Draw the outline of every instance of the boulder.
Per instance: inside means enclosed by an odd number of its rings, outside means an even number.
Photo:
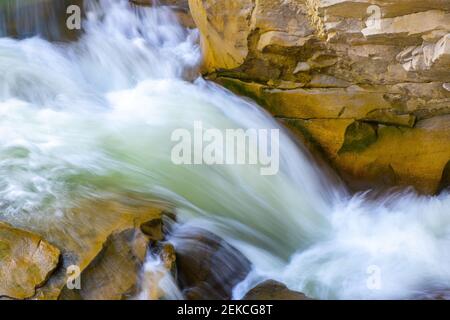
[[[318,146],[327,159],[331,159],[332,164],[353,189],[358,190],[372,187],[399,186],[414,186],[423,193],[432,194],[444,189],[449,186],[448,171],[448,165],[450,157],[450,116],[434,117],[417,122],[413,128],[405,126],[374,125],[370,123],[345,119],[332,119],[290,120],[290,126],[304,135],[305,139],[312,141]]]
[[[1,218],[21,228],[28,230],[44,238],[61,250],[60,263],[51,276],[43,285],[38,287],[31,299],[58,299],[62,289],[66,286],[71,268],[77,267],[82,273],[104,249],[104,245],[112,234],[117,234],[130,229],[140,229],[141,224],[161,217],[163,209],[152,203],[142,203],[129,196],[125,202],[111,201],[88,201],[84,203],[79,203],[78,207],[68,210],[58,215],[45,214],[47,215],[34,214],[30,216],[5,216]]]
[[[279,282],[272,280],[268,280],[259,284],[248,292],[243,298],[242,300],[313,300],[302,293],[290,290],[283,284]]]
[[[96,257],[83,271],[80,276],[81,289],[70,289],[66,286],[59,298],[63,300],[67,299],[90,300],[119,300],[131,298],[138,293],[140,272],[146,256],[149,240],[139,229],[132,228],[110,235],[104,244],[102,250]]]
[[[237,67],[242,64],[245,58],[249,54],[247,43],[250,30],[250,21],[254,6],[254,0],[226,1],[189,0],[190,11],[196,25],[202,33],[201,43],[204,56],[204,62],[207,71],[211,71],[219,68],[232,69]]]
[[[35,293],[37,287],[44,285],[58,265],[60,254],[59,249],[55,247],[38,235],[16,228],[6,223],[0,222],[0,297],[6,297],[16,299],[23,299],[32,297]]]
[[[144,266],[140,283],[140,292],[138,296],[139,299],[152,300],[179,299],[183,298],[182,293],[179,291],[177,283],[177,275],[176,254],[174,246],[170,243],[166,242],[159,242],[151,248],[151,252],[149,255],[150,260],[148,260]]]
[[[164,239],[164,236],[162,226],[162,221],[160,217],[155,217],[155,218],[145,222],[140,226],[141,230],[150,240],[155,241],[159,241]]]

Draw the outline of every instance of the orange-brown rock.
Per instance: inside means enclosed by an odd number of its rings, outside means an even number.
[[[283,284],[273,280],[268,280],[259,284],[248,292],[243,298],[243,300],[313,300],[302,293],[290,290]]]
[[[10,219],[15,225],[39,235],[57,247],[61,250],[61,262],[45,284],[36,289],[36,293],[31,299],[57,299],[65,286],[69,275],[68,271],[71,266],[77,266],[82,273],[100,253],[111,234],[131,229],[139,228],[143,223],[160,218],[163,210],[153,203],[142,203],[135,200],[129,195],[126,202],[112,201],[103,201],[80,203],[78,208],[68,210],[60,216],[36,214],[19,219]],[[128,202],[137,202],[131,206]],[[9,219],[6,215],[3,219]]]
[[[47,280],[57,266],[59,261],[60,251],[41,237],[30,232],[15,228],[5,223],[0,222],[0,297],[7,297],[17,299],[23,299],[32,297],[35,293],[37,287],[42,286]]]
[[[421,192],[434,193],[448,185],[444,174],[446,164],[450,161],[450,150],[448,146],[448,133],[450,106],[450,2],[442,0],[393,1],[373,0],[350,1],[346,0],[189,0],[192,15],[202,35],[201,39],[204,56],[204,74],[238,94],[252,98],[281,120],[297,123],[296,127],[324,152],[328,160],[347,179],[365,181],[364,188],[379,185],[380,179],[390,185],[411,185]],[[366,148],[351,149],[352,132],[356,134],[368,134]],[[359,145],[357,136],[354,145]],[[335,126],[341,129],[333,132]]]
[[[140,272],[145,259],[149,243],[149,239],[138,229],[133,228],[111,234],[104,244],[103,248],[95,258],[83,271],[80,276],[80,289],[71,289],[65,287],[59,299],[105,300],[119,300],[132,298],[138,293]]]

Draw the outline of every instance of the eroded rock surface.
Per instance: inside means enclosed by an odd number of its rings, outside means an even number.
[[[16,299],[23,299],[32,297],[35,294],[36,288],[44,284],[57,266],[59,261],[60,251],[55,247],[43,239],[38,235],[19,229],[15,228],[8,224],[0,222],[0,297],[6,297]]]
[[[381,171],[383,185],[411,185],[423,193],[434,193],[443,188],[444,170],[450,158],[449,131],[450,115],[450,2],[445,0],[352,1],[336,0],[189,0],[192,15],[202,34],[202,46],[205,58],[204,73],[235,92],[252,98],[267,109],[277,118],[293,123],[305,137],[323,149],[326,157],[347,181],[359,180],[366,186],[378,185]],[[368,126],[360,123],[370,124],[372,130],[368,143],[356,143],[357,149],[346,142],[359,139],[350,135],[362,133],[351,129],[356,126],[370,130]]]

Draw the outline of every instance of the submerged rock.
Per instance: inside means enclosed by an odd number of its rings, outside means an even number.
[[[283,284],[279,282],[272,280],[268,280],[264,282],[259,284],[248,292],[243,298],[243,300],[313,300],[302,293],[290,290]]]
[[[69,289],[65,287],[59,299],[108,300],[118,300],[130,298],[136,294],[139,288],[139,275],[146,256],[149,240],[139,229],[128,229],[121,232],[112,234],[105,243],[102,250],[97,256],[80,275],[81,285],[81,289]]]
[[[233,287],[245,278],[250,269],[250,262],[236,249],[217,236],[201,229],[180,227],[182,228],[176,231],[171,240],[176,248],[178,279],[181,287],[186,298],[192,300],[215,299],[230,299]]]
[[[60,254],[59,249],[50,244],[40,236],[20,229],[15,228],[5,223],[0,222],[0,297],[7,297],[17,299],[23,299],[32,297],[35,293],[36,288],[43,285],[58,265]]]
[[[159,217],[155,217],[155,218],[145,222],[145,223],[141,224],[140,228],[141,230],[150,240],[155,241],[159,241],[163,240],[164,236],[162,226],[162,219]]]

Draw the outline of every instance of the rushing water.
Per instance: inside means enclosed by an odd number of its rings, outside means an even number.
[[[379,200],[368,200],[365,194],[349,195],[344,187],[330,183],[308,156],[273,119],[258,107],[201,78],[191,81],[201,58],[197,42],[197,31],[181,28],[167,8],[133,8],[125,1],[88,1],[82,36],[77,42],[62,44],[49,42],[38,37],[19,40],[0,38],[0,211],[5,219],[23,221],[31,217],[41,223],[54,219],[64,219],[64,211],[86,200],[117,198],[129,193],[146,199],[162,199],[176,205],[180,223],[202,228],[220,236],[244,254],[253,265],[248,278],[234,288],[234,297],[238,298],[259,281],[269,278],[281,281],[291,288],[317,298],[403,298],[420,297],[450,288],[450,198],[447,193],[434,197],[420,197],[412,193],[397,194]],[[178,128],[192,128],[194,121],[202,121],[205,127],[222,129],[233,128],[280,128],[280,171],[274,176],[262,176],[257,165],[175,165],[171,160],[171,133]],[[164,278],[169,298],[180,298],[181,294],[170,279]],[[145,267],[152,272],[159,270],[160,263],[152,256]],[[371,273],[376,270],[382,285],[374,287],[370,285]]]

